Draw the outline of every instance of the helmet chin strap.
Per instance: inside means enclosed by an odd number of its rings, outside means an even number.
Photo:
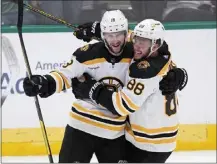
[[[161,44],[155,51],[153,51],[153,49],[155,42],[156,41],[152,40],[152,45],[150,49],[150,51],[147,57],[146,58],[150,57],[152,54],[154,52],[158,50],[163,44],[163,41]]]

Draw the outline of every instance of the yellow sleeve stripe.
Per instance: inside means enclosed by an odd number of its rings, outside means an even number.
[[[71,85],[70,83],[64,74],[58,71],[56,71],[62,78],[65,84],[67,90],[68,89],[72,86]]]
[[[130,63],[132,59],[130,58],[124,58],[119,62],[124,63]]]
[[[62,91],[63,87],[63,79],[62,78],[59,74],[55,72],[51,72],[50,74],[54,76],[57,86],[57,88],[56,92],[58,92],[58,93]]]
[[[171,56],[168,61],[158,74],[158,76],[162,76],[166,75],[167,71],[168,72],[170,64],[171,64]]]
[[[118,110],[119,111],[117,111],[120,115],[125,116],[131,113],[123,106],[120,94],[118,91],[116,94],[115,92],[116,96],[116,103]]]
[[[129,99],[127,95],[126,97],[126,94],[121,91],[120,92],[123,99],[126,103],[131,109],[136,111],[137,110],[140,108],[135,104],[132,102],[130,98]]]
[[[170,64],[170,69],[177,68],[177,66],[172,60]]]
[[[174,131],[178,130],[178,128],[179,124],[176,125],[171,127],[166,127],[151,129],[145,128],[141,126],[133,124],[131,124],[131,126],[133,130],[142,132],[147,134],[151,134],[162,133]]]
[[[82,64],[89,65],[91,65],[104,62],[107,60],[104,58],[97,58],[99,59],[95,59],[83,62]]]

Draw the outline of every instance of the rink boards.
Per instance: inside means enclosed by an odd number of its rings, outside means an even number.
[[[2,156],[15,156],[38,155],[46,155],[46,150],[42,135],[40,128],[21,128],[19,129],[4,129],[2,135],[3,139],[2,148]],[[177,139],[177,151],[190,150],[216,150],[216,124],[200,125],[188,125],[180,125],[178,138]],[[48,137],[50,142],[51,148],[53,154],[58,154],[59,152],[64,132],[64,128],[47,128]]]
[[[182,150],[216,150],[216,56],[216,28],[208,28],[200,26],[194,26],[198,29],[183,29],[177,26],[179,29],[167,31],[166,38],[173,56],[172,57],[173,61],[180,67],[184,68],[188,71],[189,77],[189,83],[183,91],[178,93],[180,108],[178,112],[180,121],[179,132],[177,140],[177,151]],[[33,98],[26,97],[23,92],[22,85],[22,80],[26,75],[25,66],[17,33],[12,33],[3,33],[3,35],[9,38],[16,52],[20,65],[20,74],[13,86],[13,88],[7,97],[2,107],[2,156],[31,155],[46,155],[46,149],[43,139]],[[45,34],[43,30],[35,33],[33,28],[27,29],[28,33],[24,33],[24,40],[32,71],[35,74],[44,74],[54,69],[59,67],[70,59],[71,55],[77,48],[86,44],[86,43],[76,39],[71,32],[52,29],[54,31]],[[54,95],[46,99],[39,99],[52,151],[53,154],[58,154],[63,136],[64,132],[64,128],[68,119],[68,113],[71,107],[73,96],[69,89],[67,92]],[[3,69],[1,78],[2,84],[1,88],[3,92],[7,89],[7,85],[10,80],[10,76],[7,67],[3,53],[2,58]]]

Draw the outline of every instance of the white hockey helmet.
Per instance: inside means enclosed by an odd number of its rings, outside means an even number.
[[[101,32],[101,36],[103,39],[103,33],[105,32],[109,33],[116,32],[124,31],[128,32],[128,21],[124,15],[120,10],[114,10],[110,11],[106,11],[104,14],[100,23]]]
[[[125,34],[127,38],[128,32],[128,21],[126,17],[124,15],[120,10],[113,10],[109,11],[106,11],[103,16],[100,23],[101,33],[101,37],[103,40],[107,49],[109,50],[111,54],[116,55],[120,55],[122,53],[126,43],[124,40],[124,44],[123,44],[119,53],[115,53],[113,52],[112,51],[104,37],[104,33],[112,33],[116,32],[125,31],[126,34]]]
[[[156,20],[152,19],[145,19],[135,26],[134,31],[134,36],[136,36],[149,39],[152,41],[151,50],[150,54],[149,55],[153,52],[153,47],[158,41],[158,44],[160,44],[161,47],[164,41],[165,31],[165,29],[162,23]]]

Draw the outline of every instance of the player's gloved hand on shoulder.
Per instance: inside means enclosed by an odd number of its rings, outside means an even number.
[[[77,39],[81,39],[86,42],[90,42],[92,39],[97,38],[98,40],[101,39],[101,36],[100,23],[97,21],[93,22],[89,22],[78,26],[76,30],[75,30],[73,34],[75,35]]]
[[[74,94],[76,98],[81,99],[89,99],[93,100],[97,103],[98,103],[97,100],[100,90],[104,87],[103,83],[97,81],[91,76],[87,73],[84,73],[83,75],[85,79],[85,81],[84,82],[80,82],[77,78],[73,78],[72,81],[72,91]]]
[[[48,91],[48,81],[45,76],[37,75],[32,75],[29,80],[29,77],[26,77],[23,82],[23,85],[24,91],[26,95],[31,97],[35,96],[39,94],[39,96],[43,97],[45,92],[46,94]]]
[[[164,41],[161,47],[157,50],[159,54],[164,55],[171,53],[169,51],[168,43],[167,45],[166,41]]]
[[[179,89],[181,91],[186,85],[188,81],[188,75],[185,69],[178,68],[174,68],[169,71],[166,76],[164,76],[162,80],[161,80],[159,84],[159,88],[162,92],[163,95],[170,95],[174,93]]]

